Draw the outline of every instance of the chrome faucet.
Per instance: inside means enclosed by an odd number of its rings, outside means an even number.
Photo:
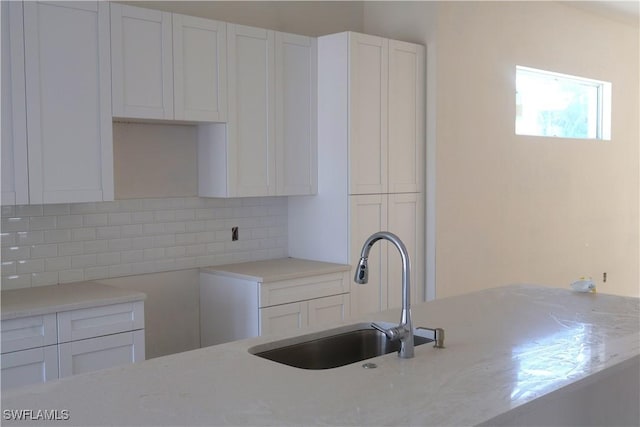
[[[384,239],[389,241],[395,245],[400,252],[402,260],[402,308],[400,324],[396,327],[386,329],[374,323],[371,326],[386,335],[388,339],[393,341],[400,340],[401,347],[398,353],[399,357],[404,358],[412,358],[414,355],[414,340],[410,308],[410,261],[408,252],[404,244],[399,237],[392,233],[383,231],[372,234],[365,242],[361,252],[361,258],[357,267],[354,279],[357,284],[366,284],[368,281],[368,257],[372,246],[379,240]]]

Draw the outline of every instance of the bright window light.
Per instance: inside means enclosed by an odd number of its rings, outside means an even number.
[[[516,66],[516,113],[515,126],[516,134],[551,137],[611,140],[611,83],[519,66]]]

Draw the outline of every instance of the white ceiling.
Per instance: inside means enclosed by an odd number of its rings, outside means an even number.
[[[640,26],[640,0],[622,0],[620,1],[562,1],[566,4],[606,16],[609,18],[637,26]]]

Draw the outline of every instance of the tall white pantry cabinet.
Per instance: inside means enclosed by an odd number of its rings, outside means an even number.
[[[320,37],[318,43],[318,196],[289,199],[289,254],[294,257],[349,264],[355,269],[362,245],[371,234],[381,230],[388,230],[398,235],[409,249],[412,266],[412,301],[424,300],[424,189],[425,105],[424,46],[350,32]],[[351,314],[355,315],[399,307],[401,303],[401,261],[396,247],[380,241],[371,251],[369,284],[363,285],[351,284]]]

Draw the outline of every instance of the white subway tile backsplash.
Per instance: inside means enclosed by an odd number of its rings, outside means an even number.
[[[43,205],[19,205],[15,207],[15,211],[14,216],[20,217],[25,216],[43,216]]]
[[[2,274],[7,275],[15,275],[17,271],[16,266],[16,262],[14,261],[3,261],[1,262]]]
[[[120,239],[114,239],[108,240],[108,246],[109,250],[114,251],[123,251],[131,249],[132,245],[131,240],[131,238],[122,238]]]
[[[172,223],[165,223],[164,226],[164,232],[167,233],[184,233],[186,230],[186,224],[183,222],[174,222]]]
[[[54,216],[69,215],[71,212],[71,205],[67,204],[48,204],[43,206],[43,215],[48,216],[52,215]]]
[[[165,231],[164,224],[162,223],[154,223],[152,224],[144,224],[142,227],[142,234],[146,235],[153,234],[160,234],[164,232]]]
[[[65,228],[76,228],[83,227],[84,223],[83,222],[83,215],[76,214],[78,215],[72,215],[56,216],[56,227],[60,229]]]
[[[17,245],[21,246],[24,245],[29,245],[40,244],[44,242],[44,235],[43,231],[32,231],[26,232],[16,232],[17,241]]]
[[[173,246],[175,247],[171,247],[165,248],[165,255],[170,258],[181,258],[186,256],[186,247],[182,246]]]
[[[108,225],[108,215],[103,213],[97,214],[87,214],[83,215],[83,222],[84,226],[93,227],[104,226]]]
[[[105,266],[94,267],[86,268],[84,274],[84,280],[93,280],[104,279],[109,277],[109,268]]]
[[[7,233],[4,232],[0,233],[0,245],[4,247],[5,246],[15,246],[17,241],[16,237],[16,233]]]
[[[28,260],[21,260],[17,261],[17,273],[20,274],[39,272],[44,272],[45,268],[45,259],[30,259]]]
[[[132,212],[131,217],[132,223],[149,223],[153,222],[155,218],[154,213],[153,211],[141,211],[139,212]]]
[[[71,230],[71,237],[72,241],[79,241],[96,240],[96,228],[90,228],[79,228]]]
[[[2,281],[2,290],[7,290],[16,289],[27,288],[31,286],[31,274],[21,274],[19,275],[10,275],[4,276],[3,274]]]
[[[107,240],[94,240],[92,241],[85,241],[83,245],[83,251],[86,255],[86,253],[94,253],[105,252],[109,251],[108,242]]]
[[[46,245],[35,245],[31,246],[31,258],[47,258],[56,257],[58,254],[58,244],[48,244]]]
[[[131,238],[131,247],[134,249],[145,249],[152,248],[154,245],[154,238],[151,236],[147,237],[137,237]]]
[[[2,289],[38,286],[189,268],[287,256],[287,198],[277,197],[234,199],[212,199],[187,197],[183,198],[121,200],[112,202],[22,206],[2,206],[2,232],[0,238],[2,245]],[[231,242],[231,229],[234,225],[240,227],[240,241]]]
[[[130,236],[139,236],[143,235],[143,224],[134,224],[132,225],[127,225],[121,226],[121,234],[123,237]]]
[[[122,227],[118,226],[106,226],[102,227],[96,227],[96,239],[116,239],[121,237],[121,231]]]
[[[1,252],[1,256],[3,261],[17,261],[26,259],[30,258],[30,246],[11,246],[9,247],[2,247]]]
[[[11,205],[4,205],[0,207],[0,211],[3,218],[6,217],[11,217],[15,216],[15,206]]]
[[[44,230],[44,243],[52,243],[71,242],[71,229],[54,230],[56,229],[50,229],[48,230]]]
[[[132,220],[132,216],[130,212],[126,212],[122,213],[110,213],[108,216],[108,221],[110,225],[122,225],[131,224]]]
[[[62,256],[58,257],[50,257],[45,260],[45,270],[50,272],[55,271],[69,270],[72,266],[71,261],[71,256]]]
[[[34,216],[29,218],[29,224],[30,230],[46,230],[56,228],[56,216]]]
[[[1,228],[3,232],[8,232],[29,231],[29,217],[2,217]]]
[[[97,264],[97,254],[84,254],[82,255],[75,255],[71,257],[71,267],[75,269],[78,268],[84,268],[98,265]]]
[[[105,266],[116,265],[121,262],[121,252],[111,252],[105,253],[97,254],[97,264],[101,266]]]
[[[84,269],[75,269],[71,270],[59,271],[59,283],[67,283],[80,281],[84,280]]]
[[[31,273],[31,286],[39,286],[54,285],[59,283],[59,274],[56,272],[45,272],[41,273]]]
[[[58,243],[58,255],[75,255],[82,254],[84,250],[84,246],[82,242],[67,242],[63,243]]]
[[[135,250],[123,251],[121,254],[123,262],[129,263],[133,263],[143,261],[144,259],[144,250],[140,249]]]

